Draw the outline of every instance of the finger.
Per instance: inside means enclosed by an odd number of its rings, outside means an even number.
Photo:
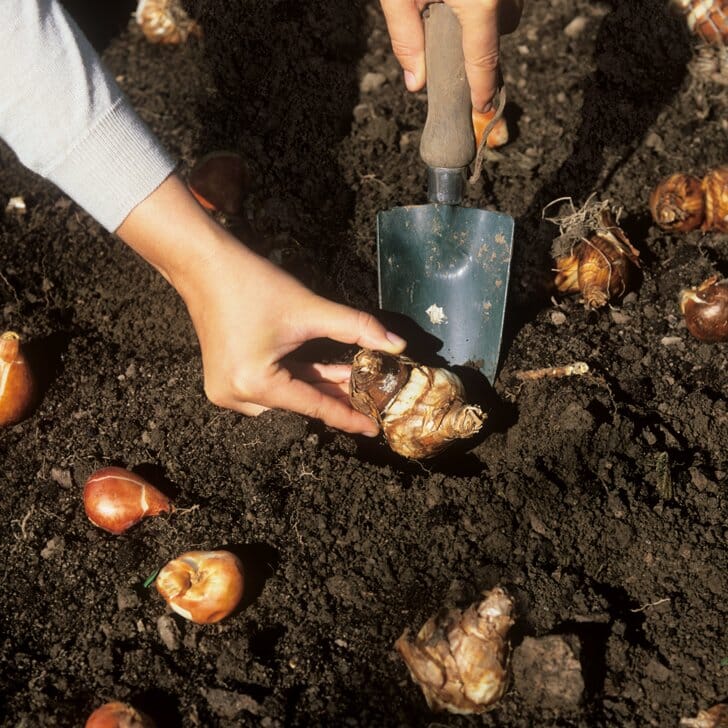
[[[281,409],[291,411],[324,421],[329,426],[351,433],[358,433],[373,437],[377,435],[379,430],[378,425],[371,419],[353,409],[348,396],[348,383],[340,382],[323,382],[313,385],[294,378],[287,369],[279,369],[266,383],[265,392],[258,397],[255,393],[249,394],[256,402],[239,400],[226,403],[227,407],[249,416],[256,416],[269,409]]]
[[[300,379],[311,384],[324,383],[349,383],[351,372],[351,365],[347,364],[327,364],[307,362],[290,361],[285,363],[285,367],[290,371],[294,378]]]
[[[291,378],[289,373],[282,370],[270,382],[269,394],[266,399],[266,403],[273,407],[290,410],[322,421],[327,425],[346,432],[376,436],[379,427],[370,418],[354,410],[346,399],[332,396],[307,383]]]
[[[257,416],[264,412],[269,410],[271,408],[253,403],[246,402],[244,403],[235,403],[233,409],[247,416]]]
[[[286,363],[285,366],[295,379],[299,379],[309,384],[330,397],[336,397],[336,399],[342,399],[348,403],[351,401],[349,397],[349,384],[351,380],[351,364],[323,364],[307,362],[293,362]]]
[[[299,379],[310,384],[322,393],[350,403],[350,380],[351,366],[342,364],[331,365],[316,363],[289,362],[285,366],[295,379]]]
[[[420,12],[414,0],[381,0],[382,9],[384,13],[393,51],[403,69],[406,87],[410,91],[417,91],[424,87],[425,79],[424,31]]]
[[[452,8],[458,16],[462,29],[462,39],[466,73],[470,87],[472,104],[477,111],[484,112],[489,109],[496,91],[498,82],[499,39],[497,3],[486,2],[484,3],[468,3],[464,7]]]
[[[325,395],[336,399],[348,404],[350,400],[348,385],[329,383],[319,383],[311,385]],[[253,403],[236,403],[233,407],[234,410],[246,416],[256,417],[259,415],[272,409],[271,407],[267,407]]]
[[[342,343],[355,344],[363,348],[379,350],[393,354],[400,354],[406,346],[406,341],[393,332],[388,331],[373,315],[347,306],[319,298],[317,304],[319,310],[305,312],[306,328],[311,338],[326,337]]]
[[[325,382],[323,383],[317,383],[312,385],[319,391],[328,396],[344,401],[345,403],[349,403],[350,399],[348,383],[331,383]]]
[[[285,364],[285,368],[289,371],[294,379],[298,379],[307,383],[323,393],[349,402],[349,393],[351,366],[343,364],[330,365],[317,363],[306,363],[292,361]]]

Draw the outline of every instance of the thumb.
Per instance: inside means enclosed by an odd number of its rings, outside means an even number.
[[[426,73],[425,69],[424,32],[421,15],[415,0],[381,0],[381,4],[385,17],[391,41],[393,51],[404,71],[405,84],[409,91],[418,91],[424,87]]]
[[[395,333],[389,331],[371,314],[340,304],[319,298],[320,308],[309,316],[307,320],[314,323],[308,325],[310,335],[315,338],[326,337],[342,343],[355,344],[359,347],[378,350],[393,354],[400,354],[406,346],[406,341]]]

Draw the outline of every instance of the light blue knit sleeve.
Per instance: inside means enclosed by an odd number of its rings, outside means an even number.
[[[88,212],[108,230],[116,230],[133,208],[155,190],[174,169],[174,161],[132,107],[81,31],[56,0],[0,0],[0,87],[0,136],[13,150],[23,164],[54,183]]]

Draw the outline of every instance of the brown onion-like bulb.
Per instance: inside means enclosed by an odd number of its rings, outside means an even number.
[[[680,309],[684,316],[687,328],[694,337],[702,341],[712,343],[728,341],[728,279],[720,280],[718,275],[712,275],[697,287],[683,290],[680,294]]]
[[[191,170],[188,177],[188,186],[192,194],[206,210],[221,212],[230,216],[240,216],[243,211],[243,203],[249,188],[249,174],[243,158],[238,154],[228,151],[216,151],[207,154],[198,160]]]
[[[728,45],[728,6],[724,0],[670,0],[671,6],[685,16],[688,27],[690,31],[708,43],[719,45]]]
[[[704,231],[728,232],[728,166],[723,166],[711,170],[703,177],[702,182],[705,204],[705,218],[702,226]]]
[[[198,23],[190,18],[182,6],[179,0],[139,0],[135,15],[137,22],[148,41],[160,44],[179,44],[185,42],[191,35],[201,37],[202,30]]]
[[[419,684],[430,708],[460,714],[482,713],[502,697],[508,683],[508,664],[509,644],[505,636],[513,623],[513,599],[501,588],[497,587],[486,593],[483,600],[462,612],[458,609],[443,610],[424,624],[413,641],[409,639],[407,629],[395,643],[395,647],[404,660],[414,681]]]
[[[166,495],[135,473],[120,467],[106,467],[93,472],[85,484],[83,494],[84,507],[89,520],[95,525],[117,536],[146,517],[170,512],[174,509]]]
[[[107,703],[94,710],[85,723],[85,728],[155,728],[155,723],[147,716],[128,705],[121,702],[116,701]]]
[[[201,624],[218,622],[236,609],[242,598],[244,589],[244,572],[242,562],[233,554],[225,549],[216,551],[193,551],[184,553],[164,566],[156,577],[156,588],[171,608],[186,619]]]
[[[406,357],[389,355],[380,352],[363,349],[358,352],[353,361],[350,383],[350,397],[353,407],[378,422],[391,449],[407,458],[420,459],[436,455],[455,439],[470,437],[479,431],[486,417],[478,406],[465,404],[463,383],[455,374],[446,369],[421,365]]]
[[[639,267],[639,252],[633,247],[609,210],[605,208],[598,213],[598,223],[594,232],[587,238],[579,239],[571,248],[569,252],[555,258],[556,269],[555,286],[563,294],[580,293],[587,308],[597,308],[605,305],[611,300],[623,295],[630,284],[634,268]]]
[[[693,175],[682,173],[675,173],[661,180],[651,191],[649,202],[650,211],[655,222],[664,230],[679,232],[686,232],[696,229],[702,225],[705,218],[705,205],[703,187],[700,179]]]
[[[30,412],[35,404],[37,395],[37,388],[33,374],[22,349],[20,337],[17,333],[9,331],[0,335],[0,427],[17,423],[26,417]]]

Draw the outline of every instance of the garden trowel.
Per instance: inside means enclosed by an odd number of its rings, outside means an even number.
[[[425,21],[428,110],[419,152],[428,169],[428,204],[399,207],[377,214],[377,228],[380,307],[385,311],[405,315],[443,343],[439,353],[450,365],[468,365],[479,369],[492,384],[494,380],[499,358],[513,241],[513,218],[506,214],[460,206],[466,171],[476,154],[470,90],[465,73],[460,23],[447,4],[430,4]]]

